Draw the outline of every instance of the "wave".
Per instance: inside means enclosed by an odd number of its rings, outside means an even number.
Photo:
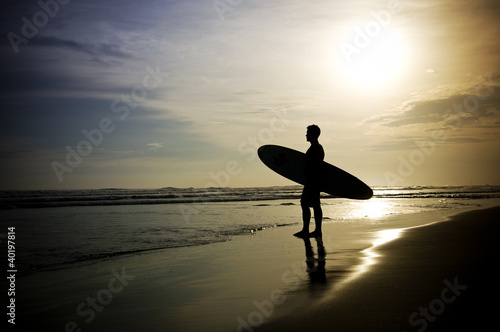
[[[170,187],[158,189],[121,189],[113,188],[90,190],[61,190],[15,191],[0,191],[0,209],[38,208],[49,207],[80,206],[123,205],[149,204],[196,203],[272,200],[281,199],[295,199],[300,197],[301,186],[287,187],[243,188],[174,188]]]
[[[302,186],[282,186],[278,187],[230,188],[179,188],[169,187],[157,189],[129,189],[111,188],[88,190],[68,190],[0,191],[0,209],[42,208],[51,207],[124,205],[155,204],[177,204],[221,202],[281,200],[286,199],[299,199],[301,194]],[[383,198],[458,198],[473,199],[500,198],[500,186],[482,185],[476,186],[420,186],[392,187],[380,186],[374,187],[374,197]],[[323,193],[323,198],[334,198]]]
[[[94,263],[101,260],[113,259],[122,256],[140,254],[155,251],[169,249],[191,247],[229,241],[235,236],[242,235],[253,235],[259,232],[268,229],[293,225],[293,223],[267,223],[269,224],[249,225],[242,225],[229,229],[218,230],[206,229],[198,229],[196,233],[189,236],[180,238],[179,241],[167,241],[163,245],[159,245],[141,248],[130,248],[123,250],[102,250],[98,252],[82,252],[81,247],[72,248],[68,247],[63,248],[55,255],[48,255],[44,252],[38,257],[38,253],[30,253],[32,260],[25,259],[20,265],[20,277],[35,272],[57,270],[67,268],[73,266],[80,266]]]
[[[488,185],[472,185],[468,186],[421,186],[399,187],[374,187],[374,197],[385,198],[448,198],[477,199],[500,198],[500,186]]]

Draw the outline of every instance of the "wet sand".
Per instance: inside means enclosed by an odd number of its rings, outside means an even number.
[[[429,331],[484,331],[495,327],[499,295],[496,271],[499,251],[500,207],[471,211],[454,216],[447,221],[427,226],[406,230],[402,237],[377,248],[378,260],[367,272],[340,287],[333,287],[322,301],[284,318],[275,320],[254,330],[259,332],[268,331]]]
[[[252,236],[238,236],[231,241],[203,246],[171,249],[108,259],[85,266],[41,272],[19,278],[17,298],[17,327],[32,328],[39,330],[90,331],[249,331],[455,331],[459,329],[482,330],[493,326],[498,292],[496,288],[496,265],[498,249],[500,207],[463,213],[443,222],[389,234],[399,238],[370,250],[368,243],[356,243],[356,234],[345,235],[335,234],[343,225],[325,224],[323,239],[326,249],[326,271],[307,269],[304,242],[290,235],[297,231],[297,226],[279,227],[258,232]],[[426,222],[441,221],[437,215],[415,214],[406,218],[424,218]],[[317,242],[311,238],[311,244],[317,255]]]

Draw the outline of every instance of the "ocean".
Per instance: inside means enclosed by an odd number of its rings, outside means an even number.
[[[290,227],[292,235],[302,224],[300,202],[301,186],[260,188],[174,188],[150,189],[124,189],[21,191],[0,191],[1,241],[6,242],[8,227],[16,227],[16,261],[20,275],[34,273],[38,271],[69,268],[76,265],[91,264],[99,260],[148,251],[182,247],[207,245],[218,242],[229,241],[238,236],[247,236],[276,227]],[[457,210],[484,207],[498,203],[500,196],[500,186],[452,186],[438,187],[419,186],[415,187],[374,187],[374,197],[366,201],[353,200],[323,196],[322,203],[325,223],[361,225],[368,231],[377,231],[390,228],[419,226],[395,222],[391,217],[425,212]]]

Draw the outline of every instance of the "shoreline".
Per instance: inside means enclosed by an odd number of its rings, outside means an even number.
[[[326,250],[326,283],[322,281],[321,274],[307,273],[305,242],[292,236],[296,226],[271,228],[253,235],[240,235],[230,241],[195,247],[168,249],[103,260],[91,265],[52,271],[42,271],[19,279],[19,322],[21,326],[63,329],[68,322],[75,322],[82,330],[91,331],[126,330],[162,331],[166,328],[179,331],[241,331],[301,330],[309,326],[310,317],[317,317],[316,330],[331,330],[331,326],[318,325],[320,321],[331,322],[332,311],[346,298],[361,292],[367,281],[376,284],[391,276],[391,273],[380,273],[380,266],[401,262],[390,257],[400,246],[415,231],[425,230],[433,236],[432,227],[450,222],[438,222],[457,210],[421,214],[431,225],[406,230],[402,236],[384,245],[377,246],[375,262],[355,278],[345,282],[363,263],[363,252],[371,247],[374,239],[357,242],[357,232],[351,232],[353,224],[325,224],[323,240]],[[101,311],[93,310],[95,315],[91,318],[88,298],[100,298],[106,303],[106,297],[108,286],[115,275],[112,271],[134,277],[121,292],[112,294],[109,304],[103,305]],[[348,239],[341,238],[335,232],[344,227],[349,231]],[[404,218],[415,219],[417,215],[391,216],[405,225]],[[407,316],[424,303],[416,301]],[[317,254],[317,243],[311,238],[313,249]],[[344,331],[357,330],[345,324]],[[453,276],[445,275],[440,282],[447,277],[453,283]],[[246,325],[253,318],[256,326]],[[358,294],[359,305],[366,306]],[[298,318],[305,309],[304,320]],[[472,215],[483,210],[471,210]],[[344,317],[356,314],[345,312]],[[403,245],[404,251],[408,251],[407,245]]]

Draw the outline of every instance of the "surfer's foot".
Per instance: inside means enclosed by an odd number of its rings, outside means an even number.
[[[298,232],[292,235],[296,236],[294,237],[305,238],[309,236],[309,233],[305,231],[301,230],[303,231]]]
[[[309,237],[315,237],[313,238],[320,237],[322,236],[322,232],[320,231],[316,231],[316,230],[309,234]]]

